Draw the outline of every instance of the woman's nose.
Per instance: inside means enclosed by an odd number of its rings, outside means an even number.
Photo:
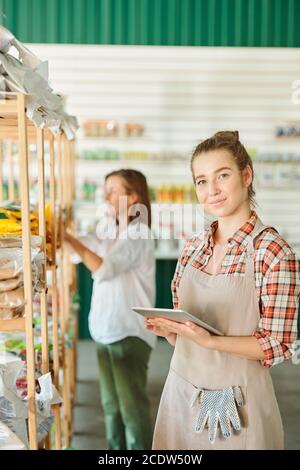
[[[219,189],[217,183],[215,181],[211,181],[208,185],[208,191],[209,195],[214,195],[218,194],[220,190]]]

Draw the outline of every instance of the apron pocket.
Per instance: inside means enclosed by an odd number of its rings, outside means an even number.
[[[245,387],[226,387],[228,388],[218,390],[196,389],[191,398],[190,405],[193,410],[194,420],[194,431],[198,436],[201,441],[205,446],[205,440],[212,449],[246,449],[247,421],[247,392]]]

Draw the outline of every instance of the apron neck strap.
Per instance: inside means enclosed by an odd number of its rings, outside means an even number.
[[[249,233],[246,251],[246,261],[245,272],[246,276],[251,276],[253,277],[255,273],[254,264],[255,266],[255,241],[258,235],[269,226],[263,224],[261,220],[258,217],[255,225],[253,230],[250,235]]]

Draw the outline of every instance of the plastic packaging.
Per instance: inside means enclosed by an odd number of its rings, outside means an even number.
[[[0,282],[0,293],[7,292],[15,289],[21,286],[23,282],[21,276],[17,276],[17,277],[12,279],[2,280]]]
[[[0,421],[0,450],[26,450],[26,446],[10,428]]]
[[[86,137],[109,137],[116,136],[118,131],[118,127],[116,121],[110,120],[100,120],[94,119],[96,120],[89,120],[84,122],[82,126],[83,128],[84,133]]]
[[[27,384],[24,388],[24,380],[26,383],[26,369],[25,364],[21,361],[16,361],[5,364],[0,364],[0,420],[7,426],[28,446],[27,420],[28,416],[27,405]],[[42,441],[46,436],[50,430],[53,419],[51,412],[51,405],[58,404],[62,402],[61,398],[52,383],[51,374],[48,373],[37,378],[37,388],[40,392],[36,394],[37,426],[38,442]],[[19,385],[22,384],[22,389]]]
[[[45,127],[50,128],[55,132],[63,129],[68,139],[74,138],[78,125],[75,118],[66,114],[63,108],[64,104],[61,96],[53,92],[52,88],[48,85],[48,63],[40,60],[30,51],[14,37],[12,33],[2,26],[0,26],[0,47],[1,79],[0,86],[3,91],[19,92],[26,95],[26,115],[39,127]],[[13,56],[9,53],[12,48],[15,48],[12,52]],[[17,50],[18,58],[14,56]]]
[[[2,248],[0,251],[0,280],[11,279],[17,277],[20,272],[22,271],[23,267],[23,250],[20,248]],[[38,254],[40,250],[33,248],[35,249],[31,249],[31,260],[33,261]]]
[[[19,237],[12,237],[0,238],[0,248],[21,248],[22,246],[22,240],[21,236]],[[42,241],[42,237],[34,235],[31,235],[31,247],[33,248],[37,248],[37,249],[41,248]]]
[[[19,287],[19,288],[13,290],[0,293],[0,308],[4,309],[5,308],[15,308],[20,307],[24,305],[24,291],[23,287]]]
[[[143,135],[144,133],[144,125],[137,123],[125,123],[124,128],[124,135],[127,137],[139,137]]]

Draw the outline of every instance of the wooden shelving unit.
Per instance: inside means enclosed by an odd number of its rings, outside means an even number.
[[[47,304],[48,296],[52,296],[53,367],[52,374],[54,384],[63,397],[63,405],[53,405],[53,413],[55,417],[55,450],[70,446],[72,427],[72,406],[75,395],[76,369],[76,337],[71,348],[65,346],[65,339],[72,322],[77,330],[76,319],[71,322],[71,295],[75,287],[74,277],[63,244],[65,229],[73,227],[72,214],[72,203],[74,192],[74,143],[69,141],[63,133],[55,136],[48,130],[37,128],[27,119],[25,112],[25,96],[21,94],[11,95],[0,98],[0,205],[3,199],[3,164],[6,156],[8,164],[8,194],[10,201],[21,201],[23,265],[25,308],[25,317],[8,320],[0,320],[0,332],[24,331],[26,335],[26,352],[28,395],[28,422],[29,448],[33,450],[38,448],[35,392],[35,367],[33,313],[33,289],[32,284],[30,214],[30,160],[29,143],[35,143],[37,156],[37,173],[39,228],[39,234],[42,239],[42,250],[46,256],[46,225],[45,202],[46,193],[45,174],[45,159],[46,145],[49,153],[49,177],[51,221],[50,225],[51,239],[51,263],[44,265],[41,279],[40,306],[42,357],[41,374],[49,373],[49,360],[48,309]],[[19,176],[19,194],[15,193],[13,158],[13,145],[17,146]],[[47,287],[47,276],[51,273],[51,286]],[[50,437],[45,442],[45,448],[51,448]],[[3,144],[5,140],[7,156],[3,154]]]

